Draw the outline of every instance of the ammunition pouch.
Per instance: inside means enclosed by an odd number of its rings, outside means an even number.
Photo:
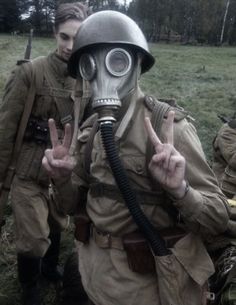
[[[127,234],[123,236],[123,245],[126,252],[129,267],[132,271],[137,272],[143,274],[154,272],[156,272],[155,265],[155,261],[154,256],[147,241],[145,237],[142,233],[137,231]],[[159,233],[162,237],[165,242],[167,248],[172,248],[179,239],[183,238],[186,234],[185,230],[180,228],[176,227],[174,228],[164,229],[159,231]]]
[[[74,217],[75,228],[74,235],[75,239],[85,244],[89,242],[90,237],[90,233],[91,221],[87,214],[86,213],[82,213],[77,215]]]
[[[137,272],[143,274],[155,272],[155,264],[154,257],[151,251],[147,241],[141,232],[134,232],[132,233],[126,234],[123,238],[123,244],[127,255],[127,259],[129,267],[132,271]]]
[[[32,141],[38,144],[46,144],[50,142],[50,138],[48,122],[47,120],[40,119],[33,117],[31,117],[28,122],[24,136],[24,140],[30,142]]]

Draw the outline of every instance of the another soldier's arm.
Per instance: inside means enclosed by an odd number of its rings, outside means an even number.
[[[220,150],[221,154],[225,160],[232,169],[236,170],[236,129],[229,127],[227,123],[222,129],[221,129],[217,137],[217,143]]]
[[[10,162],[11,157],[14,143],[20,120],[24,107],[25,102],[27,97],[28,91],[30,85],[30,81],[26,75],[24,67],[20,66],[15,69],[12,73],[4,89],[4,93],[2,101],[0,104],[0,183],[5,179],[6,170]]]
[[[186,162],[186,179],[189,183],[190,186],[189,191],[183,199],[173,203],[179,210],[184,220],[189,226],[195,230],[200,232],[204,235],[208,233],[216,235],[226,230],[229,217],[229,209],[227,200],[219,188],[215,177],[207,162],[200,142],[195,129],[192,125],[186,122],[181,122],[180,133],[177,142],[177,147],[176,147],[185,158]]]

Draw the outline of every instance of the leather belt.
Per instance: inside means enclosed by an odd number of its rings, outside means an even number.
[[[101,248],[112,248],[120,250],[124,250],[123,241],[121,237],[112,236],[110,233],[105,233],[100,231],[93,225],[91,225],[91,228],[90,235],[98,246]]]
[[[109,233],[102,232],[97,229],[94,225],[91,225],[90,231],[90,235],[98,246],[101,248],[112,248],[120,250],[124,250],[123,240],[122,237],[120,237],[114,236]],[[160,230],[159,232],[160,234],[163,238],[166,244],[166,247],[169,248],[173,247],[177,241],[184,237],[187,233],[186,231],[181,228],[175,227],[177,228],[172,228]]]

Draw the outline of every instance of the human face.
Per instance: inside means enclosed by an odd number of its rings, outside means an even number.
[[[57,43],[57,54],[63,59],[67,61],[68,61],[71,55],[72,50],[75,37],[76,34],[81,24],[81,22],[80,21],[71,19],[59,25],[57,32],[56,31],[55,36]]]

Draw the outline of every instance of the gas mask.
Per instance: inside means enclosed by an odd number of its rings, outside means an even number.
[[[115,121],[116,114],[121,107],[124,99],[137,85],[137,84],[141,69],[138,63],[138,55],[134,55],[129,49],[122,46],[107,46],[103,45],[93,48],[89,48],[81,54],[78,66],[78,73],[83,79],[89,82],[91,86],[93,102],[92,104],[93,110],[99,114],[99,121],[111,120]]]

